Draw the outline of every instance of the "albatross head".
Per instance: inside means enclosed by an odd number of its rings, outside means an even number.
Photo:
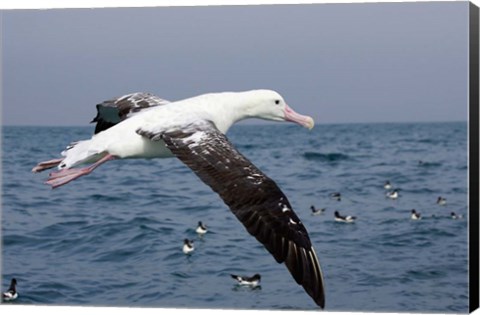
[[[280,121],[288,121],[296,123],[309,129],[312,129],[314,125],[314,121],[311,117],[299,114],[289,107],[281,95],[275,91],[267,90],[257,90],[248,92],[248,94],[252,96],[249,102],[247,102],[246,109],[248,116],[267,120]]]

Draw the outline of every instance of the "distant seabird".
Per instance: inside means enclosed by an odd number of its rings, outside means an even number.
[[[188,239],[184,239],[184,244],[182,250],[184,253],[185,254],[189,254],[193,252],[195,248],[194,249],[193,241],[191,241]]]
[[[239,285],[251,286],[254,287],[258,286],[261,280],[261,278],[260,274],[255,274],[254,276],[250,277],[239,276],[237,275],[231,274],[231,277],[236,280]]]
[[[197,228],[196,229],[196,233],[203,235],[204,234],[208,232],[206,231],[208,231],[206,226],[201,222],[203,221],[199,221],[198,224]]]
[[[437,204],[440,205],[446,205],[447,201],[446,198],[444,198],[440,196],[437,198]]]
[[[388,190],[392,189],[392,185],[391,185],[390,181],[387,180],[384,185],[384,189],[387,190]]]
[[[460,214],[456,214],[455,212],[451,212],[451,218],[455,220],[457,219],[461,219],[463,216]]]
[[[385,195],[389,198],[393,200],[397,199],[399,196],[398,190],[394,189],[396,190],[391,191],[393,192],[389,192]]]
[[[352,223],[357,219],[355,218],[357,217],[348,215],[349,216],[344,216],[340,215],[338,211],[335,211],[334,213],[335,221],[340,222],[348,223]]]
[[[335,199],[333,200],[341,201],[341,193],[339,192],[335,192],[330,194],[330,198]]]
[[[9,289],[5,292],[4,291],[2,296],[4,301],[11,301],[17,299],[18,295],[18,293],[16,290],[17,281],[14,277],[11,281]]]
[[[284,263],[297,283],[301,285],[318,306],[324,308],[325,300],[322,271],[316,254],[304,225],[294,212],[287,198],[273,180],[268,177],[235,149],[224,134],[236,122],[249,118],[257,118],[275,121],[290,121],[310,129],[315,125],[311,117],[300,115],[290,108],[279,93],[268,90],[255,90],[244,92],[211,93],[171,103],[146,93],[135,93],[100,104],[97,108],[95,135],[90,139],[74,142],[62,152],[63,157],[39,163],[31,171],[38,172],[57,166],[59,170],[51,173],[46,183],[54,189],[90,173],[105,162],[120,159],[177,157],[218,194],[250,233],[270,252],[278,263]]]
[[[318,209],[313,206],[313,205],[309,208],[311,208],[311,211],[312,215],[316,215],[323,214],[325,212],[326,208],[318,208]]]
[[[414,210],[413,208],[411,211],[411,219],[413,220],[417,220],[421,219],[421,217],[420,213],[416,212],[415,208]]]

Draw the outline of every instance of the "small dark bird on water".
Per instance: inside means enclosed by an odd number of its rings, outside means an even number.
[[[201,222],[203,221],[199,221],[198,224],[197,228],[196,229],[196,233],[201,235],[207,233],[207,231],[208,231],[206,226]]]
[[[312,214],[312,215],[316,215],[323,214],[325,212],[326,208],[318,208],[320,209],[315,208],[313,205],[310,207]]]
[[[394,200],[398,198],[399,196],[398,189],[397,191],[396,189],[392,191],[387,193],[386,196],[386,197],[391,199]]]
[[[388,190],[392,189],[392,185],[391,185],[390,181],[387,180],[384,185],[384,189]]]
[[[415,208],[414,210],[413,208],[411,211],[411,219],[413,220],[417,220],[421,219],[421,217],[420,213],[416,212]]]
[[[461,219],[462,217],[462,215],[458,214],[454,213],[456,212],[451,212],[451,218],[455,220],[457,219]]]
[[[14,300],[18,297],[18,293],[16,290],[17,281],[14,277],[11,281],[11,283],[9,289],[5,292],[4,292],[2,296],[4,301],[10,301]]]
[[[446,205],[447,201],[446,202],[446,198],[439,196],[437,199],[437,204],[440,205]]]
[[[194,248],[193,241],[187,240],[189,239],[184,239],[183,252],[188,255],[189,254],[194,251]]]
[[[330,194],[330,198],[334,199],[338,201],[341,201],[341,193],[339,192],[335,192]]]
[[[355,218],[357,217],[348,215],[349,216],[344,216],[340,215],[338,211],[334,211],[335,221],[340,222],[348,223],[352,223],[357,219]]]
[[[239,285],[243,285],[250,286],[254,287],[259,285],[261,278],[260,274],[255,274],[255,275],[251,277],[247,277],[235,275],[231,274],[231,277],[237,281]]]

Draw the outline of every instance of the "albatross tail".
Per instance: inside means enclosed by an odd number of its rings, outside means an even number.
[[[57,166],[62,162],[64,158],[57,158],[59,159],[54,159],[46,161],[41,162],[37,164],[33,169],[32,167],[32,172],[35,173],[41,172],[47,169],[49,169]]]
[[[54,188],[64,185],[77,178],[90,173],[101,164],[115,158],[114,156],[105,152],[102,152],[97,149],[92,148],[92,140],[84,140],[72,144],[65,149],[62,153],[63,158],[54,159],[42,162],[36,165],[32,170],[32,172],[40,172],[49,168],[58,167],[59,171],[50,173],[48,180],[44,183]],[[73,168],[77,165],[92,163],[93,164],[80,168]]]

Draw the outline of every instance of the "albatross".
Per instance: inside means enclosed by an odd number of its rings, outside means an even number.
[[[104,162],[119,159],[176,157],[188,167],[206,184],[218,194],[251,235],[255,237],[279,263],[284,263],[294,279],[321,309],[325,306],[324,280],[318,259],[305,227],[294,211],[288,199],[275,182],[254,165],[234,147],[225,134],[234,123],[249,118],[257,118],[273,121],[289,121],[310,129],[315,125],[311,117],[299,114],[289,107],[281,95],[273,90],[253,90],[242,92],[227,92],[206,94],[174,102],[170,102],[148,93],[133,93],[97,104],[97,116],[91,121],[97,123],[94,134],[90,139],[73,142],[61,153],[63,157],[38,163],[31,171],[38,172],[55,167],[59,169],[51,173],[45,183],[53,188],[59,187],[90,173]]]

